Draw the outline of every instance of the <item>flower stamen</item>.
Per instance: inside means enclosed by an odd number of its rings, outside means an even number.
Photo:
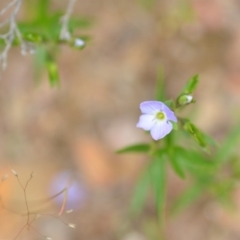
[[[159,120],[164,120],[165,118],[165,114],[163,112],[159,112],[156,114],[156,118]]]

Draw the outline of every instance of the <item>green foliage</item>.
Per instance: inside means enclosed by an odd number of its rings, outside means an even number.
[[[172,167],[175,172],[180,178],[185,179],[186,175],[185,174],[184,167],[182,163],[182,161],[179,161],[182,159],[179,159],[179,155],[174,152],[172,152],[174,153],[170,155],[170,162],[172,166]]]
[[[238,125],[227,138],[221,147],[209,136],[201,130],[187,118],[178,117],[178,123],[172,125],[175,130],[157,142],[153,141],[149,144],[140,144],[129,146],[117,151],[117,153],[126,153],[135,152],[148,154],[150,161],[141,178],[135,192],[133,204],[133,208],[139,212],[144,205],[147,195],[152,192],[147,190],[151,188],[156,204],[156,211],[160,221],[162,223],[166,204],[167,178],[168,166],[170,166],[179,178],[184,180],[189,179],[189,186],[182,191],[170,207],[172,213],[177,213],[192,204],[203,196],[215,199],[226,205],[233,205],[231,196],[240,178],[240,164],[238,159],[235,155],[234,149],[240,140],[240,128]],[[198,84],[198,75],[193,76],[188,82],[181,93],[175,100],[166,99],[165,90],[164,77],[162,69],[160,68],[157,79],[156,100],[164,102],[168,106],[176,113],[189,104],[195,102],[191,95],[195,91]]]
[[[60,38],[62,28],[62,24],[61,19],[65,13],[63,12],[55,12],[51,11],[50,0],[40,0],[36,1],[30,1],[27,3],[25,5],[28,17],[25,21],[18,22],[18,27],[23,39],[25,43],[31,43],[34,48],[36,48],[36,54],[34,62],[34,69],[37,70],[37,75],[39,79],[42,71],[46,70],[48,74],[50,86],[55,87],[60,85],[60,77],[56,60],[57,58],[57,54],[60,50],[61,45],[67,45],[72,48],[77,50],[81,50],[86,46],[79,46],[75,44],[75,39],[81,39],[85,43],[91,40],[89,36],[84,36],[75,35],[75,32],[80,29],[89,27],[93,24],[89,19],[83,18],[70,17],[67,26],[70,35],[70,39],[65,40]],[[16,37],[13,42],[13,45],[18,45],[22,42]],[[5,41],[0,41],[0,46],[5,45]],[[48,57],[51,56],[51,59]]]

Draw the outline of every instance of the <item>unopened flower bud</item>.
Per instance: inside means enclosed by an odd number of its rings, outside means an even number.
[[[76,38],[74,41],[73,46],[74,44],[74,47],[81,49],[85,46],[85,41],[80,38]]]
[[[183,95],[179,97],[178,100],[178,104],[180,105],[184,105],[188,104],[192,102],[193,98],[191,95]]]

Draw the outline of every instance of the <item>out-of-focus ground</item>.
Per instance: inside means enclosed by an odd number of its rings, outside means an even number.
[[[159,240],[154,207],[149,203],[141,216],[136,219],[131,219],[128,214],[130,201],[136,180],[148,159],[137,155],[118,156],[114,154],[115,150],[128,144],[143,141],[148,138],[143,131],[135,127],[139,114],[138,106],[141,101],[153,99],[154,86],[159,65],[164,69],[168,96],[174,99],[188,79],[196,73],[200,73],[200,84],[195,96],[197,102],[189,111],[197,125],[220,140],[240,119],[238,108],[240,101],[240,5],[238,0],[177,0],[147,1],[78,0],[73,14],[93,18],[94,25],[89,29],[84,29],[79,33],[92,35],[92,40],[82,52],[63,47],[59,57],[59,63],[61,78],[61,89],[50,89],[46,74],[40,83],[34,82],[31,56],[22,57],[18,48],[11,51],[8,61],[8,66],[0,81],[0,150],[1,175],[9,174],[1,189],[2,201],[6,207],[17,212],[18,214],[2,209],[0,211],[0,239],[13,239],[26,221],[26,216],[18,215],[26,213],[22,189],[9,168],[16,170],[23,185],[33,170],[33,177],[26,190],[31,212],[40,209],[41,216],[33,225],[40,233],[59,240],[71,239],[92,240]],[[240,211],[228,212],[214,202],[201,205],[194,205],[178,216],[167,220],[166,240],[240,240]],[[55,200],[45,201],[55,191],[49,192],[54,178],[65,171],[76,181],[83,192],[79,203],[73,213],[60,215],[63,221],[76,223],[76,229],[72,230],[57,219],[43,214],[58,214],[61,207]],[[169,183],[169,196],[174,197],[184,183],[170,172]],[[43,239],[33,231],[24,231],[18,239]],[[52,10],[66,9],[67,1],[52,1]],[[236,202],[240,205],[239,191],[236,191]],[[20,15],[24,17],[24,9]],[[61,186],[65,187],[64,180]]]

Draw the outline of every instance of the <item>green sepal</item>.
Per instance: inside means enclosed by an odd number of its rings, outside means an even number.
[[[168,106],[170,109],[174,110],[175,109],[175,105],[174,101],[170,99],[171,100],[168,100],[164,101],[164,104]]]
[[[171,121],[173,128],[173,130],[178,130],[178,123]]]

